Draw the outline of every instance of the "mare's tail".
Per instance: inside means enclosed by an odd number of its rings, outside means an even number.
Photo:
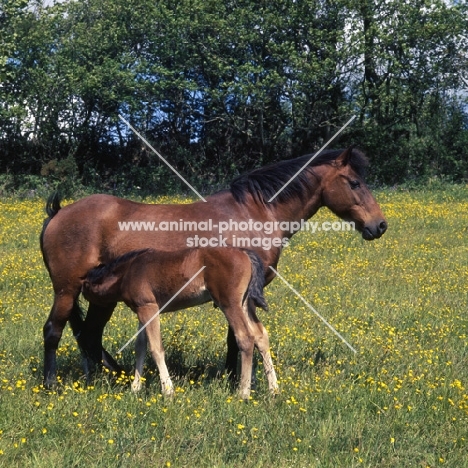
[[[245,250],[250,259],[252,267],[252,274],[251,278],[246,295],[246,296],[251,298],[256,306],[268,311],[268,306],[265,299],[263,294],[263,290],[265,282],[263,264],[259,256],[254,252],[249,250]]]
[[[80,344],[80,335],[83,327],[84,319],[84,314],[78,303],[78,300],[74,300],[73,307],[69,319],[69,323],[72,329],[73,334],[76,339]]]
[[[46,205],[45,210],[49,218],[52,219],[58,212],[61,208],[60,203],[61,202],[59,193],[57,192],[53,192],[49,197],[46,203]]]
[[[43,240],[46,229],[48,225],[51,220],[58,212],[61,208],[60,203],[60,197],[58,192],[53,192],[49,197],[46,203],[45,211],[48,217],[44,219],[42,230],[40,236],[40,248],[43,255],[44,262],[48,270],[48,265],[46,259],[44,255],[43,244]]]

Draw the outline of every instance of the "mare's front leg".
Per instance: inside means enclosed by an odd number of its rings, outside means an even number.
[[[227,354],[225,367],[227,375],[228,375],[231,381],[237,381],[238,377],[237,369],[238,363],[239,346],[238,345],[235,334],[231,326],[229,325],[227,337]]]
[[[116,304],[115,302],[105,306],[101,306],[90,303],[80,336],[78,338],[78,342],[82,350],[85,360],[87,377],[96,367],[100,367],[103,362],[110,370],[121,373],[121,369],[112,357],[106,352],[102,346],[102,338],[104,329],[111,317]]]
[[[140,321],[138,328],[139,332],[136,339],[135,348],[136,353],[135,374],[134,379],[131,386],[133,392],[138,392],[142,386],[141,379],[143,371],[144,361],[146,356],[147,344],[147,337],[145,328],[142,330],[143,325]]]
[[[146,333],[151,353],[159,371],[162,390],[162,394],[166,396],[172,396],[174,393],[173,385],[165,362],[165,355],[160,330],[160,326],[159,309],[157,304],[149,304],[135,309],[141,324],[145,324],[150,321],[150,322],[146,327]]]

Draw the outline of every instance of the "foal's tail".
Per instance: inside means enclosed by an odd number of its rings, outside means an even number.
[[[252,274],[251,278],[246,295],[246,296],[251,298],[256,306],[268,311],[268,306],[265,299],[263,294],[263,290],[265,282],[263,264],[259,256],[254,252],[250,250],[244,250],[250,259],[252,267]]]

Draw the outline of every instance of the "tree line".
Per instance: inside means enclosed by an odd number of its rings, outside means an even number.
[[[352,115],[358,116],[334,147],[357,143],[368,155],[372,163],[369,176],[371,183],[392,184],[438,177],[460,182],[468,179],[468,6],[466,1],[418,0],[105,0],[67,1],[48,6],[26,0],[0,0],[0,173],[7,174],[13,184],[36,177],[53,183],[74,182],[99,189],[120,190],[137,186],[154,193],[180,189],[182,185],[118,117],[123,116],[175,166],[202,191],[221,186],[237,174],[274,161],[313,152],[329,139]]]

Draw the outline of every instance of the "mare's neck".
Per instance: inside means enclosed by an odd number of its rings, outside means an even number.
[[[290,222],[295,221],[307,220],[313,216],[322,205],[321,194],[321,187],[315,179],[313,187],[301,195],[293,196],[289,199],[285,201],[276,200],[271,203],[266,202],[262,203],[250,194],[246,194],[246,201],[242,203],[237,202],[231,193],[227,190],[217,193],[207,198],[208,203],[197,202],[191,206],[198,208],[198,210],[209,213],[211,206],[216,206],[215,211],[220,215],[227,219],[231,218],[241,220],[249,219],[262,221],[266,220],[279,222],[284,221]]]
[[[305,221],[311,218],[318,210],[322,206],[320,193],[316,192],[312,196],[311,198],[301,200],[298,196],[282,202],[277,202],[271,210],[274,214],[275,219],[279,221],[286,221],[290,222],[303,220]]]
[[[303,192],[292,196],[289,199],[280,201],[280,199],[272,202],[273,206],[271,210],[276,220],[280,222],[287,221],[290,227],[293,222],[297,227],[297,223],[301,223],[306,221],[316,214],[320,207],[323,206],[322,199],[321,177],[320,180],[315,173],[314,175],[309,174],[310,182]],[[283,230],[283,236],[290,238],[298,229],[297,228],[292,232]]]

